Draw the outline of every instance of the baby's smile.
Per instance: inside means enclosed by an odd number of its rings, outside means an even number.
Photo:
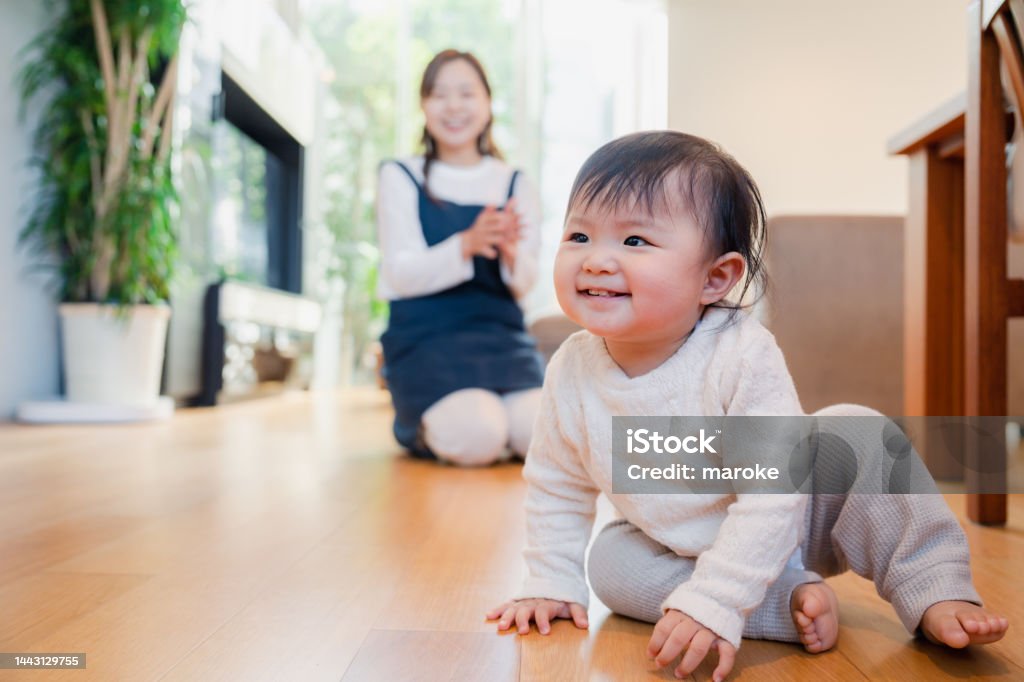
[[[579,290],[579,293],[591,297],[611,298],[618,297],[627,297],[631,295],[629,293],[600,288],[587,288]]]

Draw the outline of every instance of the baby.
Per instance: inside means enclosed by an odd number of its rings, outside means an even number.
[[[742,636],[802,643],[809,653],[832,648],[839,632],[836,596],[822,578],[849,569],[875,582],[879,594],[893,605],[904,626],[934,642],[957,648],[1000,640],[1008,621],[985,610],[972,583],[965,535],[940,495],[880,494],[625,494],[612,491],[612,416],[673,415],[716,417],[804,414],[781,353],[769,331],[725,299],[736,288],[743,294],[763,281],[761,256],[765,239],[765,214],[757,186],[736,160],[703,139],[676,132],[645,132],[623,137],[602,147],[585,162],[572,188],[554,275],[558,301],[568,317],[585,328],[562,344],[547,368],[540,411],[525,467],[528,577],[517,598],[487,613],[503,631],[513,626],[526,635],[533,620],[545,635],[553,618],[571,618],[578,628],[587,628],[588,588],[583,564],[599,493],[605,493],[621,517],[602,530],[591,549],[588,567],[593,591],[615,612],[656,624],[647,651],[661,667],[683,655],[675,671],[679,678],[693,672],[712,649],[718,653],[715,681],[730,674]],[[881,416],[866,408],[843,404],[817,412],[868,466],[882,456],[880,441],[846,427],[848,416]],[[814,476],[828,478],[829,455],[819,445]]]

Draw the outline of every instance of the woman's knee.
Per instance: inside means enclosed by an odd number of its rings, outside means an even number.
[[[541,393],[541,388],[535,388],[509,393],[502,397],[507,413],[509,436],[509,447],[515,453],[525,456],[528,450],[532,437],[533,426],[539,409]]]
[[[441,460],[462,466],[479,466],[491,464],[501,459],[506,453],[506,445],[508,441],[508,424],[502,401],[495,393],[482,389],[464,389],[445,396],[426,411],[422,417],[424,442]]]

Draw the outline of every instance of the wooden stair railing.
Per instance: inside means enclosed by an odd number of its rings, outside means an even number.
[[[1008,225],[1006,151],[1007,129],[1000,61],[1004,64],[1017,125],[1021,125],[1020,114],[1024,96],[1024,54],[1018,29],[1024,16],[1024,0],[972,0],[968,8],[968,81],[965,141],[964,323],[964,413],[968,416],[999,416],[1007,413],[1007,330],[1009,317],[1024,315],[1024,280],[1010,280],[1007,271]],[[1006,520],[1006,446],[995,447],[973,442],[966,444],[965,479],[968,495],[968,517],[982,524],[1003,524]]]

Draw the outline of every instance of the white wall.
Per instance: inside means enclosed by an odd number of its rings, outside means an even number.
[[[905,213],[907,201],[907,172],[904,159],[886,155],[886,141],[928,111],[966,88],[966,0],[669,0],[669,126],[715,140],[748,168],[761,188],[769,213]]]
[[[38,116],[39,107],[29,108],[23,122],[18,118],[19,100],[16,78],[18,69],[17,53],[29,38],[37,34],[45,25],[45,8],[42,3],[0,0],[0,420],[10,418],[18,401],[58,394],[58,376],[57,324],[55,304],[42,275],[29,271],[38,262],[17,245],[17,238],[30,206],[27,200],[33,190],[33,174],[27,166],[31,152],[31,129]]]

